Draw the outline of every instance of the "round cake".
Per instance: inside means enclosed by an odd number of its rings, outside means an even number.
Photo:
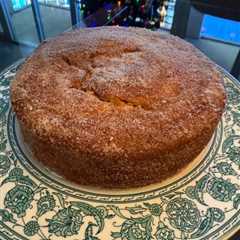
[[[11,86],[11,95],[12,105],[18,119],[25,142],[30,148],[36,159],[68,180],[83,185],[89,185],[101,187],[120,188],[138,187],[153,183],[159,182],[174,175],[194,159],[209,142],[220,120],[225,104],[225,93],[221,74],[213,63],[192,45],[170,34],[150,31],[145,29],[114,27],[101,27],[90,29],[82,29],[63,34],[56,38],[42,43],[33,54],[22,66]]]

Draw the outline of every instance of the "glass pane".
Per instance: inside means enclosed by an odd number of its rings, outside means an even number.
[[[2,29],[1,21],[0,23],[0,33],[3,33],[3,27]]]
[[[80,4],[79,8],[80,14],[80,26],[83,27],[94,27],[106,25],[113,25],[117,24],[117,20],[116,22],[117,17],[121,18],[125,11],[122,7],[117,4],[108,3],[103,5],[103,6],[99,8],[93,13],[89,10],[89,6],[86,4]]]
[[[38,0],[40,7],[40,11],[41,15],[46,38],[52,37],[56,36],[65,31],[71,27],[71,19],[69,1],[67,0]]]
[[[18,42],[23,43],[29,45],[36,46],[39,42],[37,33],[35,23],[31,6],[31,0],[8,0],[9,10],[12,17],[13,27],[16,35],[16,39]]]
[[[83,16],[88,18],[89,15],[96,11],[99,12],[99,17],[97,14],[93,14],[96,16],[95,22],[96,20],[99,24],[100,19],[104,21],[104,9],[108,18],[108,24],[112,25],[129,26],[144,27],[153,29],[157,29],[161,27],[167,29],[171,29],[173,20],[174,10],[176,0],[172,0],[164,1],[160,0],[150,1],[141,0],[135,1],[111,1],[116,3],[115,4],[109,3],[110,1],[101,1],[96,2],[87,0],[81,0],[82,8],[81,8]],[[100,6],[99,8],[103,11],[101,12],[96,10],[96,6]],[[98,26],[98,24],[94,24],[93,17],[92,18],[92,26]],[[117,11],[122,14],[116,16]],[[124,9],[123,13],[120,11]],[[89,24],[86,25],[89,26]]]
[[[63,7],[64,9],[64,7],[69,8],[69,0],[39,0],[39,3],[46,5],[59,7]]]
[[[165,1],[165,6],[163,3],[162,8],[159,12],[162,17],[160,24],[160,27],[168,29],[171,29],[173,22],[174,13],[174,9],[176,2],[176,0],[168,0],[170,1]],[[165,11],[164,13],[164,9],[165,7]]]
[[[240,44],[240,22],[222,18],[217,17],[209,15],[205,15],[203,21],[201,31],[201,36],[205,37],[218,39],[223,41],[230,42],[238,44]]]
[[[29,0],[14,0],[10,1],[12,2],[12,8],[14,11],[23,10],[21,9],[25,8],[31,4],[31,1]]]

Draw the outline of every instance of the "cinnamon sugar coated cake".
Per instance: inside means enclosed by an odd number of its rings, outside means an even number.
[[[134,28],[110,27],[99,27],[101,28],[82,29],[69,32],[41,44],[30,58],[23,64],[11,86],[11,97],[12,105],[17,117],[25,143],[29,146],[36,159],[66,179],[82,185],[116,188],[138,187],[162,181],[174,175],[194,159],[209,142],[220,120],[225,104],[225,93],[221,74],[213,62],[206,57],[190,44],[169,34]]]

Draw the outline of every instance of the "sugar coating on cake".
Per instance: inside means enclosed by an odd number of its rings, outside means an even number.
[[[90,185],[102,187],[136,187],[162,181],[175,174],[193,160],[207,144],[214,132],[223,112],[225,103],[225,93],[221,74],[213,63],[197,49],[190,44],[169,34],[134,28],[110,27],[102,27],[90,29],[81,29],[66,33],[56,38],[47,41],[40,45],[30,58],[23,64],[11,86],[11,97],[12,105],[20,124],[24,139],[38,160],[67,179],[83,185]]]

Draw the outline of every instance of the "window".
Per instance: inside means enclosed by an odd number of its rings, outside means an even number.
[[[69,8],[69,0],[39,0],[39,3],[42,4],[52,6],[63,8]],[[25,8],[31,4],[31,0],[12,0],[13,11],[17,11]]]
[[[20,10],[30,5],[31,4],[31,0],[12,0],[12,6],[14,11]]]
[[[224,41],[227,42],[235,43],[236,44],[240,44],[240,22],[221,18],[208,15],[205,15],[203,21],[200,36],[202,37],[211,38]]]

